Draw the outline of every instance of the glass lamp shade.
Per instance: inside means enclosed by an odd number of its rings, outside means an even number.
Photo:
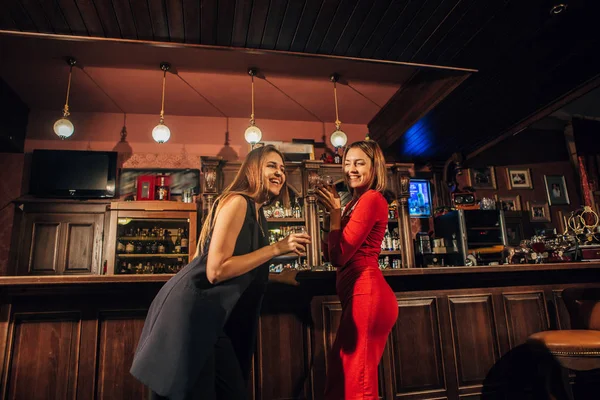
[[[73,134],[74,130],[74,126],[71,121],[66,118],[61,118],[55,122],[53,128],[56,135],[63,139],[67,139]]]
[[[259,143],[262,137],[262,133],[261,131],[256,125],[252,124],[246,130],[244,135],[247,142],[251,144],[254,144]]]
[[[168,141],[170,137],[170,129],[162,122],[155,126],[152,132],[152,136],[155,141],[160,144],[160,143],[164,143]]]
[[[343,147],[346,145],[347,141],[347,136],[342,130],[338,129],[336,129],[331,135],[330,140],[332,145],[337,148],[338,147]]]

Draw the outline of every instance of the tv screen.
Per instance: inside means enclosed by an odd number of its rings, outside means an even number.
[[[424,218],[432,216],[430,190],[429,181],[424,179],[410,179],[409,194],[408,204],[410,217],[422,217]]]
[[[97,198],[110,198],[115,196],[116,190],[117,160],[118,152],[55,150],[34,150],[32,158],[30,186],[30,194],[41,197]]]

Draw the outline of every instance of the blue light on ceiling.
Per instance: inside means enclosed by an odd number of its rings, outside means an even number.
[[[428,128],[424,119],[421,119],[411,126],[402,137],[403,142],[402,147],[402,156],[422,157],[428,154],[432,147],[433,143],[433,137],[432,133]]]

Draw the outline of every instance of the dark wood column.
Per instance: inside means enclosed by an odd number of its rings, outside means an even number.
[[[396,166],[397,191],[398,207],[399,231],[402,248],[402,264],[403,268],[415,268],[415,263],[414,250],[408,204],[410,177],[408,171]]]

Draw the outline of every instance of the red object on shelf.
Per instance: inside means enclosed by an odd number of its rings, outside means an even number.
[[[166,201],[170,200],[170,196],[171,192],[170,189],[171,181],[170,176],[166,175],[157,175],[155,182],[155,195],[154,199],[157,200]]]
[[[156,177],[151,175],[140,175],[137,179],[137,193],[136,200],[140,201],[143,200],[154,200],[155,190],[155,181]]]

